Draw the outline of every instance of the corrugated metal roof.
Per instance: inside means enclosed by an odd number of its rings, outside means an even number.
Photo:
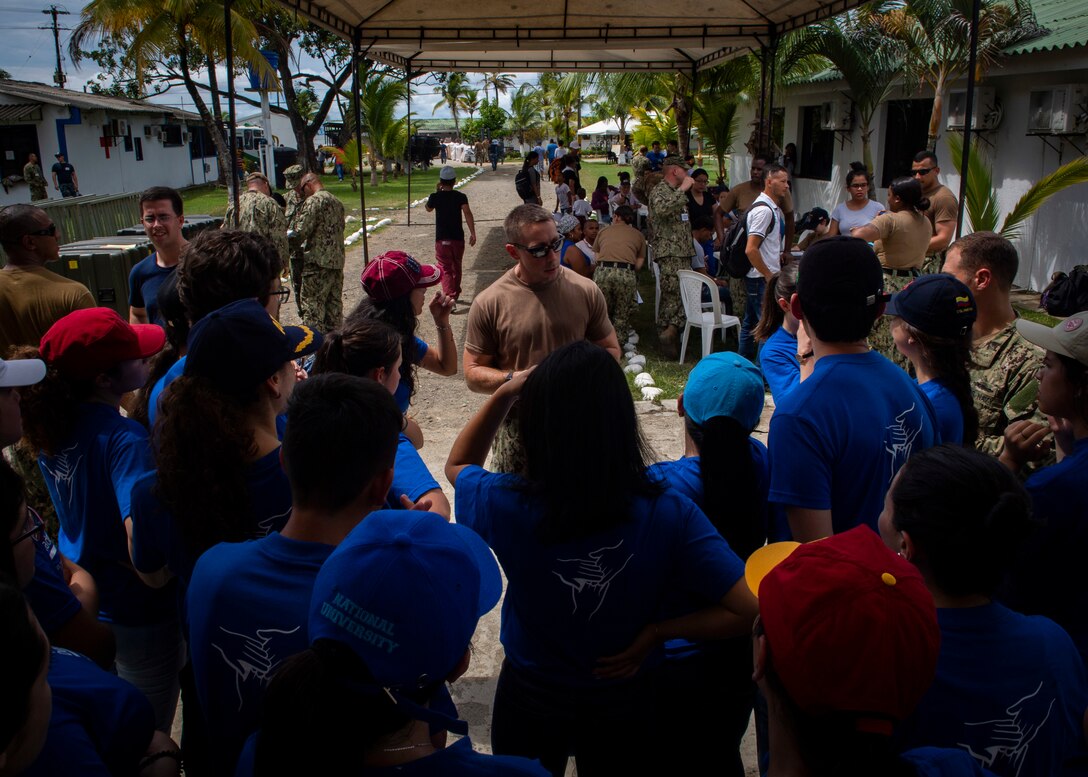
[[[1018,54],[1078,47],[1088,45],[1088,0],[1031,0],[1031,6],[1035,14],[1037,24],[1048,32],[1031,40],[1022,41],[1007,48],[1006,52],[1010,54]]]
[[[41,116],[40,104],[32,103],[16,103],[14,104],[0,104],[0,122],[17,121],[33,121],[40,120]]]
[[[13,80],[0,80],[0,93],[23,100],[28,100],[36,103],[60,106],[75,106],[83,110],[102,110],[115,113],[163,114],[196,122],[201,119],[198,114],[146,101],[108,96],[58,88],[38,83]]]

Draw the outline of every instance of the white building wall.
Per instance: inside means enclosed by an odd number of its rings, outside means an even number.
[[[63,131],[67,147],[67,160],[76,168],[81,194],[112,194],[139,191],[155,185],[182,188],[216,179],[215,151],[209,148],[207,159],[190,159],[189,142],[175,147],[164,147],[160,139],[144,137],[144,126],[166,124],[162,112],[142,114],[108,114],[101,110],[81,110],[80,123],[64,125]],[[70,119],[70,108],[42,105],[42,120],[37,123],[37,136],[43,171],[48,181],[50,198],[59,197],[59,193],[53,189],[50,171],[60,147],[56,119]],[[123,140],[118,138],[117,144],[106,149],[101,146],[102,127],[109,119],[123,119],[129,122],[132,139],[140,138],[143,150],[143,161],[136,161],[135,142],[132,150],[126,152]],[[29,202],[29,188],[23,183],[6,193],[0,188],[0,206],[20,202]],[[0,94],[0,103],[12,103],[21,101]],[[185,123],[171,119],[168,123],[179,123],[184,127]],[[206,173],[204,161],[210,168]]]
[[[998,129],[980,134],[979,147],[990,162],[997,193],[1001,221],[1033,183],[1088,150],[1088,137],[1081,135],[1068,138],[1027,136],[1029,92],[1058,84],[1088,84],[1088,51],[1080,49],[1014,56],[989,72],[981,85],[994,88],[1005,112]],[[1016,242],[1021,257],[1017,284],[1039,290],[1046,286],[1053,272],[1085,262],[1088,243],[1088,184],[1069,188],[1053,198],[1021,226],[1021,236]],[[863,159],[860,132],[856,125],[845,141],[836,136],[830,182],[797,177],[793,185],[797,215],[815,206],[830,210],[845,198],[845,176],[851,161]],[[815,105],[842,95],[845,85],[839,81],[795,87],[776,97],[776,107],[785,107],[784,142],[800,143],[799,123],[802,106]],[[730,183],[747,180],[751,157],[743,150],[758,110],[755,105],[742,109],[735,149],[730,169]],[[882,180],[885,128],[889,117],[886,104],[873,116],[872,153],[877,184]],[[947,105],[937,149],[942,170],[941,181],[958,194],[961,179],[954,169],[945,139],[951,132],[943,127],[947,117]],[[928,98],[929,92],[904,93],[900,91],[892,99]],[[886,203],[886,192],[877,190],[877,198]],[[953,89],[966,88],[964,83],[953,85]]]

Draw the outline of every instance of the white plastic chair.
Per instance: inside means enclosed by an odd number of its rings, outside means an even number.
[[[702,331],[702,357],[706,357],[711,352],[713,332],[720,329],[723,345],[725,341],[726,329],[736,326],[739,334],[740,319],[734,316],[723,314],[717,286],[711,279],[701,273],[689,270],[678,270],[681,299],[687,321],[682,338],[679,363],[683,365],[691,327],[699,327]],[[710,310],[703,311],[702,295],[704,287],[710,290]]]
[[[652,247],[647,244],[646,252],[647,254],[647,263],[651,266],[655,281],[655,324],[659,322],[659,314],[661,293],[660,270],[660,266],[654,259],[654,253]]]

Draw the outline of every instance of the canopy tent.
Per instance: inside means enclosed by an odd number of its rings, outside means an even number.
[[[302,17],[358,43],[368,57],[418,72],[441,70],[490,71],[633,71],[702,70],[726,59],[766,47],[776,36],[860,5],[862,0],[728,0],[716,3],[705,0],[677,0],[667,3],[638,0],[622,4],[611,0],[549,1],[525,4],[522,0],[476,0],[472,3],[435,5],[433,0],[277,0]]]
[[[577,130],[576,135],[583,136],[620,135],[619,124],[613,119],[607,119],[590,124]],[[640,127],[640,122],[634,118],[629,118],[625,126],[625,132],[629,135],[635,130]]]

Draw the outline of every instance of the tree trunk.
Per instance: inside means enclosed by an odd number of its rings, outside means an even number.
[[[674,103],[674,108],[677,126],[679,148],[682,156],[687,156],[689,152],[689,132],[691,120],[690,104],[686,98],[678,96]]]
[[[943,71],[938,74],[937,80],[934,85],[935,92],[929,125],[927,144],[927,149],[935,152],[939,136],[940,124],[943,112],[943,103],[946,79],[946,75]]]
[[[178,48],[179,66],[186,89],[198,112],[215,148],[219,169],[218,185],[225,185],[233,163],[230,158],[229,149],[219,118],[211,114],[203,97],[193,78],[190,70],[189,55],[184,29],[176,30],[178,38]]]
[[[371,171],[371,182],[370,184],[372,188],[377,188],[378,184],[377,161],[373,153],[368,153],[368,159]]]

